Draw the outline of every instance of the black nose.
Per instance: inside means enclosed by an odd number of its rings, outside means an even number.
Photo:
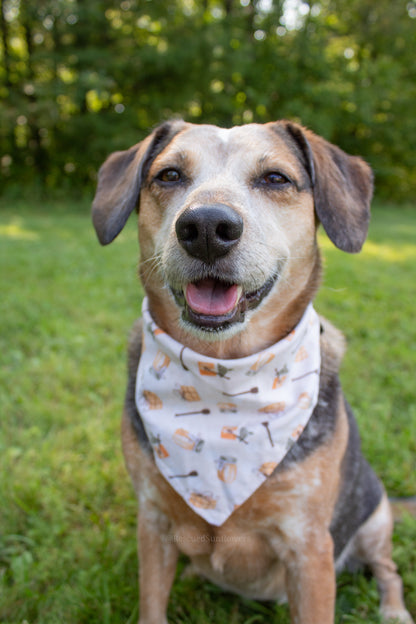
[[[188,207],[178,219],[175,226],[177,238],[182,247],[192,256],[211,264],[216,259],[225,255],[238,243],[243,231],[243,221],[239,214],[231,207],[221,204],[215,204],[206,206]]]

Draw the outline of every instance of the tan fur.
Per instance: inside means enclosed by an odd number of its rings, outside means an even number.
[[[320,284],[321,267],[315,232],[320,220],[335,244],[346,251],[358,251],[365,239],[372,185],[369,167],[358,158],[350,157],[307,130],[287,122],[261,126],[256,124],[227,130],[178,122],[153,134],[165,143],[152,159],[141,183],[139,221],[140,275],[154,320],[171,336],[199,353],[218,358],[238,358],[263,350],[288,334],[299,321],[308,302],[312,300]],[[341,488],[343,464],[349,436],[349,424],[343,398],[339,392],[332,435],[304,459],[272,474],[220,527],[211,526],[195,514],[158,471],[149,451],[140,445],[127,403],[122,422],[122,439],[125,461],[139,500],[140,624],[164,624],[169,594],[179,551],[191,557],[193,569],[225,588],[245,596],[267,600],[288,598],[293,624],[333,624],[335,595],[335,567],[332,538],[329,529]],[[187,207],[221,203],[231,207],[243,220],[244,228],[240,244],[222,264],[249,293],[259,287],[278,265],[279,279],[260,307],[239,327],[221,340],[204,339],[201,333],[189,331],[180,321],[181,312],[166,285],[183,287],[191,261],[176,239],[175,222]],[[137,198],[134,194],[139,163],[144,164],[152,136],[142,144],[109,159],[102,168],[94,208],[95,222],[101,241],[106,243],[117,235]],[[404,624],[412,621],[401,599],[401,582],[391,558],[391,522],[386,499],[358,531],[348,549],[355,555],[371,565],[381,588],[383,617],[396,617]],[[342,334],[323,318],[321,341],[321,386],[326,387],[339,368],[345,346]],[[274,193],[265,192],[251,181],[269,170],[281,170],[295,182]],[[191,182],[173,190],[153,182],[158,173],[166,168],[180,168]],[[141,349],[141,322],[134,326],[129,347],[129,383],[133,383]],[[124,157],[127,164],[123,185],[118,179]],[[111,219],[113,202],[118,206],[115,221]],[[112,185],[109,201],[106,189]]]

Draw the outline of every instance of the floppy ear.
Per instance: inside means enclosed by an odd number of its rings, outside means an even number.
[[[360,250],[366,238],[370,216],[370,206],[373,190],[373,174],[367,163],[358,157],[348,155],[344,151],[308,130],[296,124],[288,122],[285,128],[296,142],[302,153],[305,166],[311,179],[316,213],[328,236],[337,247],[346,252],[355,253]]]
[[[125,151],[115,152],[109,156],[99,170],[97,187],[92,206],[92,220],[99,240],[102,245],[110,244],[124,227],[130,214],[138,204],[141,186],[152,162],[156,157],[170,141],[184,126],[184,122],[167,122],[155,130],[150,136],[140,143]]]

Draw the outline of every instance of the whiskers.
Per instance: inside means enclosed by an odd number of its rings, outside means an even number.
[[[155,278],[155,282],[156,281],[160,281],[156,279],[156,277],[163,280],[163,267],[162,258],[158,252],[149,258],[140,262],[141,275],[144,287],[146,288],[149,284],[151,280]]]

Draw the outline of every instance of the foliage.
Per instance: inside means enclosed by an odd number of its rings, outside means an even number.
[[[286,117],[299,120],[351,152],[363,155],[375,169],[379,191],[396,198],[409,197],[416,189],[416,123],[413,106],[416,99],[415,36],[416,1],[412,0],[264,0],[38,0],[1,0],[0,39],[0,146],[3,189],[37,183],[42,187],[73,192],[92,185],[98,166],[109,152],[127,147],[144,137],[150,128],[165,118],[179,115],[188,120],[228,125]]]
[[[2,504],[0,518],[0,623],[57,624],[133,623],[137,621],[137,574],[135,520],[136,504],[123,463],[119,439],[119,423],[125,383],[125,346],[128,329],[139,312],[142,293],[136,279],[137,235],[133,218],[111,247],[100,248],[92,228],[86,202],[74,203],[0,205],[0,288],[2,294],[2,321],[0,329],[0,488]],[[336,250],[322,234],[326,271],[316,308],[346,332],[349,345],[342,372],[343,385],[359,419],[365,453],[393,496],[415,495],[416,421],[414,371],[416,272],[416,221],[414,211],[391,205],[375,209],[368,242],[359,256],[348,256]],[[242,600],[198,579],[181,578],[182,560],[169,608],[170,622],[234,624],[289,621],[287,607]],[[375,582],[362,575],[340,577],[336,622],[378,623]],[[409,516],[395,526],[394,555],[404,579],[408,608],[416,616],[416,519]]]

